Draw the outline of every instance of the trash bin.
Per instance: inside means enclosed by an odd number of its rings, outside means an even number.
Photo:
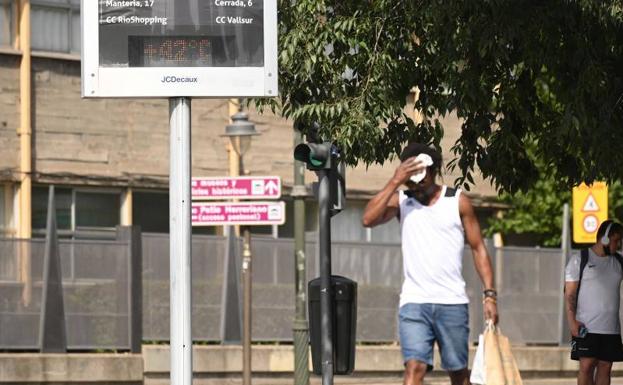
[[[333,362],[334,374],[350,374],[354,371],[355,354],[357,299],[357,282],[344,277],[333,275],[331,279],[333,294],[333,334],[332,338],[333,348]],[[321,334],[320,277],[310,281],[308,285],[310,330],[310,339],[312,354],[313,373],[318,375],[322,374],[321,354],[322,356]]]

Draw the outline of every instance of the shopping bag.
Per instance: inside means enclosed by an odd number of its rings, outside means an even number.
[[[492,323],[488,323],[487,327],[484,332],[484,352],[486,375],[486,385],[507,385],[506,383],[504,370],[500,354],[500,349],[498,337],[498,331]]]
[[[483,334],[480,334],[479,337],[477,349],[474,358],[471,371],[470,378],[470,383],[476,385],[486,385],[486,371],[484,359],[484,338]]]
[[[506,385],[522,385],[523,383],[515,360],[512,354],[511,349],[510,342],[508,338],[500,333],[498,335],[498,339],[500,350],[500,354],[504,371],[506,381]]]
[[[510,342],[508,338],[502,334],[498,327],[494,326],[489,320],[487,326],[483,334],[484,344],[484,351],[485,385],[523,385],[518,368],[510,347]]]

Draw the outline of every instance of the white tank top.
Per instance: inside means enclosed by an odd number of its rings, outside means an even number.
[[[459,212],[459,201],[460,189],[451,197],[445,196],[447,189],[446,185],[442,187],[439,199],[432,206],[423,206],[414,198],[409,198],[403,191],[399,191],[399,199],[404,278],[400,300],[400,306],[409,303],[462,304],[469,302],[465,289],[465,282],[462,276],[462,261],[464,245],[464,231]]]

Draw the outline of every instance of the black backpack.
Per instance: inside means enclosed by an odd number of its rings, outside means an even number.
[[[581,284],[584,269],[588,263],[589,255],[588,249],[582,249],[581,252],[580,268],[579,275],[579,279],[578,286],[576,292],[576,300],[580,299],[579,298],[579,292]],[[620,254],[615,252],[613,256],[615,257],[620,264],[623,272],[623,256]]]

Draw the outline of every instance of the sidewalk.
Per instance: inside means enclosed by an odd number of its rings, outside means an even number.
[[[334,379],[334,385],[402,385],[402,380],[398,378],[377,377],[363,378],[336,376]],[[576,384],[576,379],[571,377],[564,378],[536,378],[523,380],[524,385],[571,385]],[[221,379],[213,379],[194,379],[192,384],[199,385],[241,385],[243,381],[239,378]],[[256,377],[252,379],[252,385],[293,385],[294,381],[291,377],[287,378],[258,378]],[[424,384],[433,385],[450,385],[450,381],[446,378],[435,376],[425,380]],[[168,379],[146,381],[144,385],[159,385],[170,384]],[[623,385],[623,377],[612,378],[611,385]],[[321,381],[320,377],[312,376],[310,381],[310,385],[320,385]]]

